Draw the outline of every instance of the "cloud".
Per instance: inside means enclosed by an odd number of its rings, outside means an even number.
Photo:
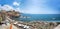
[[[0,3],[0,7],[1,9],[1,5]]]
[[[4,10],[9,10],[13,9],[14,11],[14,8],[12,6],[8,5],[3,5],[5,6],[1,6],[0,8]]]
[[[17,10],[16,11],[22,12],[21,11],[19,7],[15,9]]]
[[[8,10],[15,10],[21,12],[20,8],[18,7],[19,8],[15,8],[9,5],[5,5],[0,7],[2,10],[10,11]]]
[[[2,7],[10,8],[8,9],[13,9],[13,7],[9,5],[5,5]]]
[[[15,6],[19,6],[21,4],[17,2],[13,2],[14,7]]]
[[[1,8],[1,3],[0,6]]]

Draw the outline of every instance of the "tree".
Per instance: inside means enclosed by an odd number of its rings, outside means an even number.
[[[0,24],[2,20],[2,17],[0,17]]]

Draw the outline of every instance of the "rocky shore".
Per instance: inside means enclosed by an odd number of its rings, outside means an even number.
[[[58,27],[60,24],[60,22],[50,22],[38,21],[26,22],[19,21],[13,20],[7,17],[7,20],[5,21],[8,26],[8,22],[10,25],[12,22],[13,26],[16,26],[13,28],[20,29],[54,29],[58,28]]]
[[[54,29],[58,26],[60,25],[60,22],[50,22],[38,21],[27,22],[17,21],[14,20],[13,22],[13,26],[14,25],[19,28],[26,29],[24,28],[29,29]],[[12,21],[12,20],[11,19],[11,21]]]
[[[31,21],[31,22],[22,22],[22,21],[18,21],[14,19],[11,19],[11,17],[13,17],[13,16],[16,17],[16,16],[19,16],[19,13],[16,13],[15,11],[8,11],[7,13],[6,11],[2,11],[0,12],[0,17],[2,17],[0,19],[2,18],[3,21],[1,21],[0,23],[4,23],[2,25],[0,25],[0,27],[1,29],[5,27],[6,27],[6,29],[9,27],[10,28],[9,26],[10,26],[10,24],[12,24],[12,26],[15,26],[13,27],[14,29],[59,29],[60,26],[60,22],[44,22],[44,21]],[[4,25],[4,27],[1,26]],[[8,26],[8,27],[5,26]],[[21,17],[22,18],[22,17]],[[25,17],[24,18],[25,18]],[[30,18],[30,17],[29,17]],[[1,28],[2,27],[2,28]]]

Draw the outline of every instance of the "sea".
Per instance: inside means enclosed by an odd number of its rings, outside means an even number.
[[[60,22],[60,14],[20,14],[22,15],[18,18],[15,18],[15,20],[26,22],[35,21],[44,21],[55,22]]]

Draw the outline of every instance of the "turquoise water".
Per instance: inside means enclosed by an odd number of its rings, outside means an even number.
[[[22,16],[26,16],[31,18],[19,18],[16,20],[28,22],[29,21],[60,21],[60,14],[22,14]]]

